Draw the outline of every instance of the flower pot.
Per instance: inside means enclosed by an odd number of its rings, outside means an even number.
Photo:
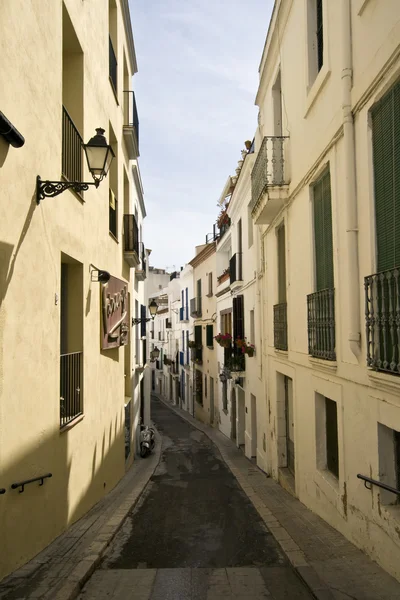
[[[249,357],[253,357],[254,355],[254,349],[247,349],[246,353]]]

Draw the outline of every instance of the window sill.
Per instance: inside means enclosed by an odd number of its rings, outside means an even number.
[[[274,351],[277,356],[288,358],[288,350],[283,350],[274,348]]]
[[[371,383],[377,388],[392,393],[399,395],[400,391],[400,377],[398,376],[379,372],[372,370],[367,372]]]
[[[320,359],[313,357],[309,356],[309,361],[313,367],[322,371],[327,372],[336,372],[337,370],[337,361],[332,361]]]
[[[327,64],[324,64],[313,83],[308,89],[308,92],[306,100],[306,110],[304,116],[305,119],[308,115],[318,96],[321,92],[330,76],[331,71]]]
[[[60,429],[60,434],[64,433],[64,432],[68,431],[74,427],[83,420],[85,415],[83,414],[81,414],[79,415],[67,424],[61,428]]]
[[[110,231],[109,230],[109,234],[112,239],[118,244],[119,244],[118,238]]]

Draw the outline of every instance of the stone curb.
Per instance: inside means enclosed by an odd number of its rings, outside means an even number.
[[[224,461],[232,473],[247,496],[254,506],[270,532],[279,545],[291,564],[297,574],[317,600],[335,600],[335,596],[332,593],[329,586],[321,580],[314,568],[309,564],[302,550],[274,515],[272,511],[266,507],[264,503],[253,488],[228,457],[224,449],[211,435],[207,430],[207,426],[201,423],[197,423],[191,415],[185,415],[184,411],[171,404],[168,400],[158,395],[159,394],[152,394],[176,414],[188,423],[204,433],[218,449]]]
[[[53,600],[74,600],[80,593],[82,589],[102,560],[103,554],[122,526],[128,514],[136,505],[147,487],[152,476],[160,463],[161,458],[162,436],[155,427],[156,437],[157,441],[154,452],[156,459],[154,466],[149,473],[148,479],[142,489],[137,492],[133,499],[129,498],[124,500],[111,518],[106,523],[95,539],[87,549],[87,554],[83,560],[67,575],[67,581],[54,593],[54,589],[44,597]]]

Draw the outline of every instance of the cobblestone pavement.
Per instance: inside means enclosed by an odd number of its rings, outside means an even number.
[[[162,458],[137,506],[132,510],[107,551],[101,566],[86,585],[80,596],[80,600],[110,599],[115,600],[197,600],[248,599],[258,600],[262,598],[310,600],[312,596],[286,558],[284,552],[222,459],[217,449],[207,436],[183,420],[155,398],[152,404],[152,418],[163,437]]]
[[[307,584],[317,599],[322,600],[400,600],[400,583],[391,576],[344,537],[285,490],[275,481],[256,468],[228,438],[217,430],[199,422],[186,412],[168,403],[170,408],[208,436],[218,447],[224,460],[278,542],[298,574]]]

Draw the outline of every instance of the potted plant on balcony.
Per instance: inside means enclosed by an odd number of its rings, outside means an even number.
[[[214,338],[218,344],[225,348],[229,348],[231,346],[232,342],[232,336],[228,333],[222,334],[224,333],[218,333]]]
[[[238,337],[237,339],[236,337],[235,343],[236,347],[241,350],[242,354],[246,354],[250,357],[254,356],[255,349],[255,345],[247,343],[247,339]]]
[[[188,343],[188,347],[191,348],[196,348],[197,346],[196,342],[193,340],[189,340]]]
[[[224,281],[230,277],[230,271],[229,267],[225,269],[224,270],[221,275],[217,277],[218,284],[220,284]]]

